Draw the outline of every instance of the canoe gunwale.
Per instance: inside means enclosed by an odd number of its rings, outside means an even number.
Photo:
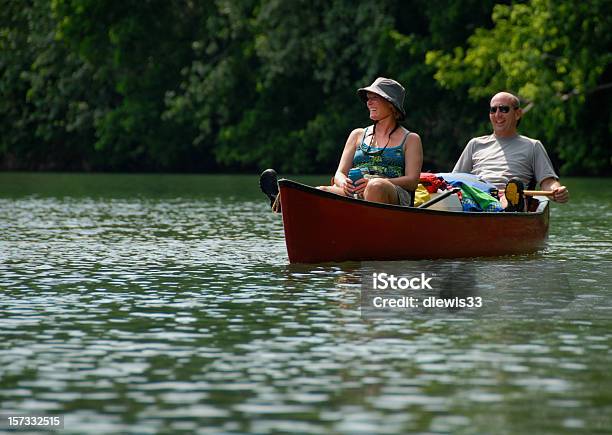
[[[494,219],[501,217],[506,218],[511,214],[500,212],[495,213],[481,212],[436,210],[402,206],[393,204],[378,203],[340,195],[303,184],[287,179],[279,179],[279,186],[296,189],[313,195],[337,201],[341,201],[358,204],[367,207],[381,208],[388,209],[401,213],[418,213],[453,216],[458,216],[482,218],[483,216]],[[534,197],[539,200],[538,208],[532,212],[512,212],[511,216],[525,218],[532,217],[536,219],[541,216],[549,205],[549,199],[546,197]]]

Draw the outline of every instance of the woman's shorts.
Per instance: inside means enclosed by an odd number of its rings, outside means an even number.
[[[408,191],[399,186],[395,185],[394,186],[397,192],[398,196],[399,205],[402,206],[411,206],[412,202],[412,196],[411,192]]]

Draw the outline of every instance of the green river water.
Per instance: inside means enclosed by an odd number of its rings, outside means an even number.
[[[564,179],[571,192],[571,203],[551,206],[551,228],[547,249],[540,254],[496,259],[447,260],[435,263],[460,276],[471,273],[488,283],[483,292],[490,299],[512,301],[512,316],[501,308],[486,316],[467,317],[450,312],[363,319],[360,311],[361,263],[288,265],[281,217],[271,214],[254,176],[101,175],[1,173],[0,184],[0,415],[64,415],[64,428],[57,433],[229,433],[380,434],[427,433],[611,433],[612,416],[612,179]],[[300,177],[306,184],[321,184],[326,178]]]

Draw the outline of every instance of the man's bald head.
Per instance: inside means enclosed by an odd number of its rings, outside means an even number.
[[[518,97],[513,94],[503,91],[505,92],[500,92],[496,94],[495,94],[491,100],[503,98],[504,100],[509,99],[512,103],[512,107],[517,108],[521,107],[520,106],[520,101]]]

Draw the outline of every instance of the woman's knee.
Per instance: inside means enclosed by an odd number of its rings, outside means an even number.
[[[393,184],[389,181],[385,179],[380,178],[376,178],[369,181],[364,192],[365,199],[371,198],[376,199],[391,199],[393,193],[395,193],[395,188]]]
[[[380,193],[385,191],[386,189],[386,185],[391,183],[387,180],[382,178],[374,178],[370,180],[369,181],[365,189],[365,193]]]

